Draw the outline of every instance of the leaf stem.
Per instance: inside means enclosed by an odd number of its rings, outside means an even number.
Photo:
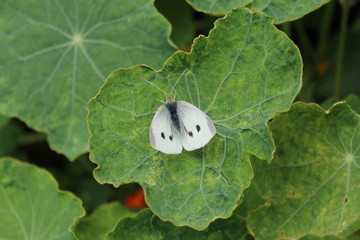
[[[342,5],[341,3],[342,9],[341,21],[340,34],[338,48],[336,63],[335,76],[334,95],[336,98],[340,98],[341,92],[342,79],[342,75],[344,60],[344,53],[346,41],[347,29],[347,25],[349,14],[349,5],[345,3],[343,3]]]
[[[22,146],[26,146],[41,142],[43,142],[47,140],[47,135],[43,133],[39,133],[35,132],[37,133],[33,133],[22,135],[19,140],[19,145]]]
[[[320,29],[319,28],[320,34],[318,44],[317,57],[317,61],[323,61],[325,51],[327,47],[327,43],[329,38],[329,34],[332,23],[332,21],[334,13],[335,6],[335,2],[329,2],[331,3],[327,4]]]

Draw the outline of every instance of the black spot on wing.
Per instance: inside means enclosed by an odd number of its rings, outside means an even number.
[[[188,132],[189,136],[193,137],[193,132],[190,131]]]
[[[201,129],[199,125],[196,125],[196,128],[197,132],[200,132],[200,128]]]
[[[173,140],[173,136],[170,135],[169,138],[171,142]]]
[[[161,132],[161,136],[164,140],[165,138],[165,136],[163,132]]]

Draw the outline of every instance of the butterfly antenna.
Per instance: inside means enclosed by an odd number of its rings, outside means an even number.
[[[175,89],[175,87],[179,81],[188,69],[186,67],[180,76],[176,81],[172,88],[171,93],[170,91],[170,96],[171,94]],[[176,94],[176,91],[175,92]]]
[[[165,104],[165,102],[161,100],[157,99],[156,100],[158,101],[164,104]]]
[[[144,81],[150,84],[159,90],[166,95],[168,94],[159,87],[153,83],[143,78]]]

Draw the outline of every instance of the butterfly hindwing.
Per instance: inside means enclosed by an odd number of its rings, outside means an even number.
[[[191,151],[202,147],[206,145],[212,138],[215,135],[216,131],[215,127],[211,119],[202,111],[191,104],[184,101],[177,101],[177,111],[178,115],[183,127],[181,135],[181,142],[183,146],[187,151]]]
[[[153,118],[150,128],[150,140],[151,146],[155,149],[168,154],[177,154],[181,153],[182,149],[182,145],[179,134],[172,129],[171,122],[171,117],[169,112],[165,105],[160,106],[156,112]]]

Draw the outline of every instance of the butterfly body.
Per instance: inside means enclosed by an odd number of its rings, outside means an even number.
[[[171,124],[175,131],[176,129],[177,133],[181,134],[181,125],[177,111],[177,103],[175,100],[174,102],[166,103],[165,105],[170,114]]]
[[[175,101],[171,96],[167,96],[166,103],[159,107],[154,116],[150,128],[150,142],[152,147],[164,153],[171,154],[177,154],[181,153],[183,148],[188,151],[191,151],[205,146],[211,139],[215,135],[216,131],[215,127],[211,119],[203,112],[188,102],[182,101]]]

